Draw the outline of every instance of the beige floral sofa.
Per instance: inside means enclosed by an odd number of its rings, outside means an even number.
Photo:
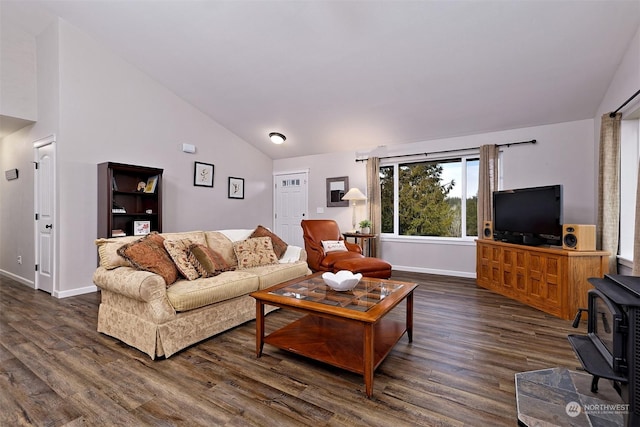
[[[169,357],[178,351],[198,342],[255,318],[255,301],[248,293],[311,273],[306,262],[306,253],[303,248],[287,245],[274,235],[272,240],[260,225],[257,229],[238,230],[198,231],[182,233],[164,233],[142,238],[135,236],[96,240],[100,262],[93,276],[93,281],[101,289],[101,302],[98,314],[98,331],[116,338],[154,358],[161,356]],[[159,246],[172,249],[171,260],[180,266],[176,280],[171,275],[170,266],[164,270],[158,265],[166,264],[166,255],[160,253],[162,260],[141,265],[133,259],[140,244],[156,241],[155,251],[159,253],[163,251]],[[204,271],[211,257],[199,264],[195,258],[196,248],[213,255],[214,273]],[[181,256],[174,256],[176,247],[183,249]],[[279,249],[276,258],[269,248]],[[276,307],[266,307],[271,312]]]

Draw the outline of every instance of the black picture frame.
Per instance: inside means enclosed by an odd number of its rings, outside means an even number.
[[[194,186],[213,187],[214,185],[214,165],[208,163],[198,162],[196,161],[194,165]]]
[[[228,177],[228,198],[233,199],[244,199],[244,179],[236,177]]]

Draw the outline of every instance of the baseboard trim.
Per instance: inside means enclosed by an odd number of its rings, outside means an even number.
[[[62,291],[54,291],[53,296],[57,298],[65,298],[85,294],[96,292],[98,291],[97,286],[93,285],[90,286]]]
[[[465,272],[459,271],[445,270],[425,268],[406,266],[397,265],[393,265],[393,270],[403,271],[408,272],[421,273],[450,276],[476,279],[476,273]]]
[[[5,270],[0,269],[0,275],[2,275],[10,278],[20,283],[28,286],[32,288],[33,289],[35,289],[35,284],[34,282],[23,277],[7,271]]]

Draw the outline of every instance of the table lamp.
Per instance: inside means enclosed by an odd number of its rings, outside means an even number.
[[[357,201],[367,200],[367,198],[359,189],[354,187],[355,188],[350,188],[348,192],[342,197],[342,200],[352,201],[352,211],[353,209],[352,218],[352,226],[354,231],[356,228],[356,207]]]

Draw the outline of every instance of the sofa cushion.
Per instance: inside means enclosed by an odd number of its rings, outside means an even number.
[[[206,242],[207,246],[212,249],[219,253],[224,259],[227,264],[232,267],[237,266],[237,259],[234,251],[233,244],[232,240],[224,234],[218,231],[205,231]]]
[[[286,251],[288,245],[278,236],[265,227],[261,225],[259,225],[250,236],[250,238],[261,237],[270,237],[272,241],[273,250],[279,260]]]
[[[259,279],[259,289],[264,289],[274,285],[300,277],[311,273],[306,262],[301,261],[290,263],[281,263],[262,266],[253,267],[243,271],[251,272],[257,275]]]
[[[236,269],[225,262],[221,254],[205,245],[199,244],[192,244],[189,248],[190,254],[195,260],[191,263],[196,263],[200,265],[204,271],[203,277],[213,277],[225,271],[230,271]]]
[[[125,244],[141,239],[139,236],[125,236],[127,237],[111,238],[106,238],[96,239],[95,243],[98,247],[99,261],[101,266],[108,270],[123,266],[130,267],[131,265],[128,260],[118,254],[117,250]]]
[[[177,240],[188,239],[193,243],[206,244],[206,239],[204,231],[192,231],[190,232],[181,232],[165,233],[161,233],[162,237],[168,240]]]
[[[177,279],[179,274],[177,269],[163,245],[164,238],[156,233],[150,233],[142,238],[130,243],[124,245],[117,250],[118,254],[129,261],[136,268],[158,274],[163,277],[167,286],[173,284]]]
[[[171,304],[176,311],[185,311],[194,309],[218,302],[245,295],[258,289],[259,285],[259,278],[254,274],[247,271],[231,271],[209,278],[200,278],[192,281],[180,280],[167,289],[167,296]]]
[[[238,262],[238,267],[241,269],[245,269],[257,266],[273,264],[278,264],[278,259],[273,249],[272,242],[270,237],[256,237],[234,243],[234,249]]]
[[[194,280],[201,276],[201,274],[197,267],[193,264],[189,258],[189,249],[192,244],[191,240],[187,239],[183,239],[171,240],[165,239],[163,243],[164,247],[173,261],[180,273],[188,280]]]

